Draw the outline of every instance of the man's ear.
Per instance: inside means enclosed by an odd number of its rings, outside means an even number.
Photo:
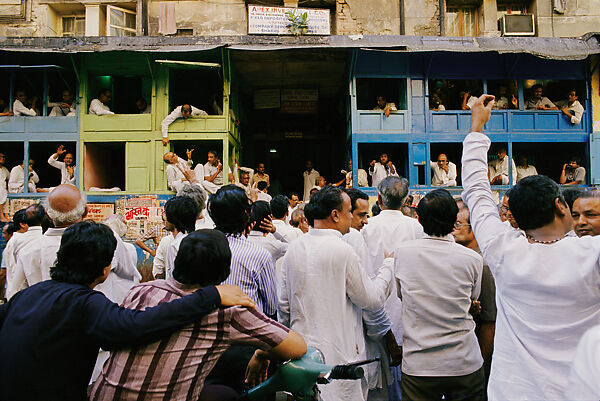
[[[568,205],[563,201],[559,198],[555,198],[555,213],[562,217],[566,215],[570,215],[572,213],[571,212]]]
[[[333,209],[330,215],[330,217],[334,223],[335,223],[339,222],[340,218],[340,213],[337,209]]]

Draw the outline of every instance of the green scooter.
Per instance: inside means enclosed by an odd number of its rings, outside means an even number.
[[[281,365],[275,374],[267,380],[239,397],[237,401],[258,401],[269,395],[279,391],[289,393],[298,401],[309,401],[317,399],[318,391],[316,384],[326,384],[334,380],[354,380],[361,379],[364,375],[364,370],[359,366],[380,360],[378,358],[349,364],[333,366],[326,365],[322,353],[317,349],[309,347],[306,353],[301,359],[287,361]]]

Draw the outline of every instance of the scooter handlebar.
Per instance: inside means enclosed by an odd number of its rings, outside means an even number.
[[[355,380],[360,379],[364,377],[364,370],[360,366],[350,365],[338,365],[333,367],[330,374],[328,378],[331,380]]]

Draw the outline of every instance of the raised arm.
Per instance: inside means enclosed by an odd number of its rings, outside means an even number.
[[[353,251],[348,258],[346,282],[347,294],[351,301],[360,308],[364,310],[376,310],[382,307],[390,292],[390,284],[393,277],[392,269],[393,267],[393,259],[387,258],[384,260],[383,265],[379,270],[377,275],[372,281],[369,277],[365,269],[361,267],[360,260],[357,254]]]
[[[486,260],[491,263],[491,251],[504,252],[500,249],[495,250],[493,244],[496,237],[513,229],[501,222],[496,204],[493,198],[488,178],[487,154],[491,141],[486,135],[480,133],[484,125],[489,119],[493,105],[494,96],[482,95],[472,107],[472,117],[471,132],[465,139],[463,143],[462,169],[463,189],[462,197],[469,209],[471,214],[470,218],[474,233]],[[485,106],[484,101],[488,102]]]
[[[168,131],[170,124],[174,122],[178,118],[182,117],[181,112],[181,106],[179,106],[173,110],[169,115],[165,117],[161,123],[161,127],[162,137],[166,139],[168,139]]]

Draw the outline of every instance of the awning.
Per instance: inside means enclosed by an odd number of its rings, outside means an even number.
[[[200,62],[190,61],[168,60],[155,60],[155,62],[172,68],[185,69],[214,69],[221,68],[221,64],[217,63]]]
[[[321,48],[326,49],[349,49],[358,48],[383,51],[416,52],[473,52],[526,53],[543,58],[561,60],[581,60],[591,55],[600,53],[600,33],[591,33],[579,38],[509,37],[456,37],[387,35],[313,36],[296,37],[286,36],[253,36],[249,35],[231,36],[181,37],[151,37],[147,36],[131,37],[26,38],[0,38],[0,51],[74,53],[120,51],[147,52],[185,52],[204,51],[222,47],[236,50],[259,51],[266,51]]]

